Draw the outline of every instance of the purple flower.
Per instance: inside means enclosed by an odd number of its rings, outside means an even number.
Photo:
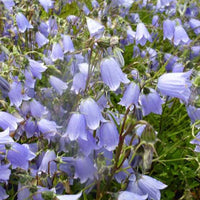
[[[194,151],[199,152],[200,152],[200,132],[197,133],[199,134],[197,134],[195,139],[194,139],[189,143],[194,144],[196,145],[196,146]]]
[[[70,200],[77,200],[81,197],[82,193],[81,191],[80,193],[79,193],[75,195],[57,195],[56,197],[60,200],[67,200],[65,199]]]
[[[29,165],[29,161],[33,159],[36,155],[31,151],[29,149],[27,145],[23,145],[16,143],[15,142],[12,146],[12,147],[9,151],[8,149],[7,157],[11,164],[12,164],[12,168],[14,169],[18,167],[19,167],[25,170],[28,170]]]
[[[200,21],[196,19],[192,18],[193,19],[190,19],[189,23],[191,28],[193,29],[195,34],[198,35],[200,34]]]
[[[139,195],[135,193],[127,191],[123,191],[119,193],[118,200],[143,200],[147,199],[148,195],[147,194],[145,195]]]
[[[18,13],[16,16],[16,21],[20,32],[24,33],[26,30],[27,29],[33,28],[33,27],[28,21],[25,16],[21,13]]]
[[[42,33],[38,31],[36,34],[36,41],[38,45],[39,49],[40,48],[49,42],[49,41]]]
[[[42,75],[40,74],[43,72],[48,68],[43,65],[45,64],[31,59],[29,59],[29,63],[30,69],[32,73],[33,76],[39,79],[41,79]]]
[[[10,131],[14,131],[16,130],[18,125],[16,124],[22,121],[24,119],[20,118],[22,119],[17,118],[10,114],[6,112],[0,112],[0,127],[5,130],[5,129],[9,128]]]
[[[168,186],[161,182],[149,176],[145,175],[138,175],[137,179],[135,175],[132,175],[129,180],[130,180],[127,190],[131,192],[135,193],[139,195],[148,195],[148,199],[160,200],[161,194],[160,195],[160,190],[165,188]]]
[[[57,127],[58,127],[54,121],[50,121],[46,119],[41,119],[38,123],[38,127],[39,129],[45,136],[46,137],[48,138],[55,135],[57,132]]]
[[[131,82],[128,87],[127,87],[121,100],[119,103],[121,105],[125,106],[127,108],[132,104],[133,104],[137,105],[138,103],[139,96],[140,92],[140,88],[139,88],[138,84],[136,84],[132,82]]]
[[[163,37],[164,41],[166,38],[170,40],[171,42],[174,36],[175,26],[175,22],[168,19],[164,21],[163,23],[163,27],[164,39]]]
[[[0,144],[5,144],[14,143],[14,141],[10,135],[9,132],[9,128],[5,129],[4,131],[0,132]]]
[[[152,25],[156,27],[159,27],[159,22],[158,24],[159,18],[159,16],[158,15],[154,15],[152,19]]]
[[[187,34],[183,27],[180,25],[175,27],[174,36],[174,43],[176,46],[185,44],[189,44],[190,43],[190,39]]]
[[[84,140],[87,140],[86,122],[85,118],[83,114],[75,113],[71,115],[71,117],[68,124],[66,132],[63,136],[64,137],[65,135],[69,136],[70,140],[75,140],[80,137],[81,138]]]
[[[143,116],[145,116],[151,113],[151,112],[157,114],[162,114],[162,103],[163,103],[160,97],[160,96],[155,90],[151,89],[149,94],[144,94],[140,96],[140,99],[142,107]]]
[[[30,109],[32,116],[36,118],[40,118],[44,113],[45,111],[45,107],[40,104],[39,102],[34,99],[30,102]]]
[[[10,164],[6,164],[8,165],[0,165],[0,181],[5,181],[9,180],[10,174],[11,174],[11,170],[9,168]]]
[[[98,22],[88,17],[86,17],[87,26],[90,33],[91,38],[92,37],[95,37],[96,39],[100,38],[103,34],[104,30],[104,26]]]
[[[14,5],[15,7],[15,4],[13,0],[0,0],[5,4],[3,5],[7,8],[5,9],[11,10]]]
[[[135,38],[136,40],[136,44],[139,44],[143,46],[145,45],[147,40],[150,42],[152,42],[152,40],[151,36],[148,31],[144,24],[143,23],[139,23],[137,26],[136,30],[136,34]]]
[[[6,190],[1,186],[0,187],[0,200],[3,200],[8,198],[10,196],[6,194]]]
[[[186,102],[187,103],[189,99],[191,91],[190,90],[191,85],[192,85],[190,80],[189,79],[190,76],[192,72],[190,69],[190,71],[181,73],[166,73],[159,77],[157,86],[160,91],[162,95],[166,95],[171,97],[175,97],[180,99]]]
[[[100,130],[100,141],[101,145],[105,147],[108,151],[112,151],[117,147],[119,140],[119,134],[117,128],[113,122],[105,122],[107,123],[103,123],[102,127],[101,125],[99,132]]]
[[[59,95],[62,95],[63,91],[67,89],[68,88],[67,83],[64,82],[58,78],[54,76],[50,76],[50,79],[49,80],[51,85],[56,91]]]
[[[127,78],[126,76],[122,71],[119,64],[118,63],[114,58],[110,57],[111,58],[106,58],[101,61],[100,66],[101,73],[102,79],[105,84],[109,86],[110,90],[114,91],[117,90],[120,85],[121,81],[122,82],[126,84],[130,82]]]
[[[86,86],[87,76],[84,74],[80,72],[76,74],[75,75],[73,79],[73,83],[71,89],[73,91],[77,94],[81,91],[84,91]]]
[[[59,59],[59,60],[63,60],[64,58],[64,54],[62,49],[59,43],[54,43],[52,49],[51,57],[53,62]]]
[[[70,36],[68,35],[64,35],[63,38],[63,43],[64,53],[69,52],[74,52],[75,48],[74,50],[74,46]]]
[[[193,123],[197,120],[200,120],[200,108],[197,108],[191,105],[190,104],[187,108],[187,111],[192,123]]]
[[[0,90],[1,90],[3,94],[7,94],[8,93],[10,89],[10,85],[9,84],[4,78],[0,76]]]
[[[80,111],[85,117],[87,125],[91,130],[95,130],[99,127],[100,121],[105,121],[105,120],[102,115],[99,107],[97,103],[91,98],[87,98],[86,100],[82,100],[81,104],[80,105]]]
[[[54,2],[51,0],[39,0],[40,4],[43,6],[44,10],[48,13],[48,10],[52,8],[53,8],[53,6]]]

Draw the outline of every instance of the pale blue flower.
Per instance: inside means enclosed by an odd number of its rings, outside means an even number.
[[[40,48],[49,42],[49,41],[42,33],[38,31],[37,33],[36,31],[36,41],[38,45],[39,49]]]
[[[192,28],[195,34],[198,35],[200,34],[200,20],[198,20],[193,18],[191,19],[190,19],[189,23],[191,28]]]
[[[77,200],[82,196],[82,192],[81,192],[77,194],[72,195],[74,194],[68,195],[57,195],[56,197],[60,200],[67,200],[65,199],[70,200]]]
[[[25,16],[21,13],[18,13],[16,16],[16,21],[20,32],[24,33],[26,30],[26,29],[30,29],[34,27],[28,22],[28,21]]]
[[[174,36],[175,26],[175,22],[171,20],[167,19],[163,21],[163,33],[164,35],[163,39],[165,40],[166,38],[170,40],[171,42]]]
[[[127,191],[123,191],[121,192],[120,192],[117,200],[143,200],[147,199],[148,195],[147,194],[145,195],[139,195],[135,193]]]
[[[40,4],[43,6],[44,10],[48,13],[48,10],[52,8],[53,8],[54,1],[50,0],[39,0]]]
[[[181,45],[188,44],[190,43],[190,39],[187,34],[183,27],[180,25],[179,25],[175,27],[174,34],[174,39],[173,41],[176,46]]]
[[[64,58],[64,53],[59,43],[54,43],[52,48],[51,57],[53,62],[57,60],[63,60]]]
[[[64,35],[63,38],[63,43],[64,53],[69,52],[74,52],[75,48],[74,50],[74,46],[70,36],[68,35]]]

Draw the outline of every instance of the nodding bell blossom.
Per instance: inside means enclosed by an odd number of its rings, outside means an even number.
[[[143,46],[145,45],[147,40],[150,42],[152,42],[152,38],[147,29],[143,23],[140,23],[137,25],[135,38],[136,40],[136,44],[139,44]]]
[[[6,9],[11,10],[14,5],[15,7],[15,4],[13,0],[1,0],[6,8]]]
[[[78,199],[82,196],[82,192],[81,192],[77,194],[63,195],[58,195],[56,196],[58,200],[67,200],[65,199],[70,200],[80,200]]]
[[[52,8],[53,8],[53,6],[54,2],[51,0],[39,0],[40,3],[46,12],[48,13],[48,10]]]
[[[49,80],[51,85],[59,95],[62,95],[63,91],[65,91],[68,87],[67,83],[64,82],[58,78],[54,76],[50,76],[50,79]]]
[[[87,125],[91,130],[95,130],[99,127],[100,121],[104,122],[105,120],[102,115],[99,107],[97,103],[91,98],[87,98],[86,100],[82,100],[82,101],[80,105],[80,111],[85,117]]]
[[[200,120],[200,108],[196,108],[195,106],[189,105],[187,108],[187,112],[190,118],[192,123],[193,123],[197,120]]]
[[[191,28],[192,28],[195,34],[198,35],[200,34],[200,20],[198,20],[193,18],[191,19],[190,19],[189,23]]]
[[[110,90],[113,91],[117,90],[120,85],[121,81],[122,82],[126,84],[130,82],[126,75],[123,73],[121,69],[119,64],[118,63],[114,58],[110,57],[111,58],[106,58],[102,60],[100,65],[101,75],[102,79],[105,84],[109,86]]]
[[[118,200],[146,200],[148,196],[147,194],[145,195],[139,195],[135,193],[127,191],[123,191],[119,193]]]
[[[135,174],[133,174],[129,179],[130,182],[129,183],[127,190],[131,192],[135,193],[139,195],[148,195],[148,199],[160,200],[161,197],[160,190],[164,189],[168,186],[161,182],[149,176],[145,175],[136,175],[138,176],[137,178]]]
[[[160,91],[162,95],[166,95],[171,97],[175,97],[180,99],[188,103],[191,91],[190,90],[191,85],[192,85],[190,80],[189,79],[192,72],[192,70],[191,70],[187,72],[177,73],[166,73],[159,77],[157,86]]]
[[[162,114],[162,105],[163,101],[161,100],[160,96],[155,90],[151,89],[150,88],[150,93],[141,95],[140,98],[141,103],[142,107],[143,116],[145,116],[151,113],[151,112],[157,114]]]
[[[96,37],[94,38],[98,39],[103,35],[104,29],[105,27],[103,25],[96,21],[88,17],[86,17],[87,26],[90,33],[91,38],[92,37]]]
[[[70,36],[68,35],[64,35],[63,38],[63,43],[64,53],[69,52],[73,52],[75,50],[74,47],[73,43]]]
[[[38,45],[39,49],[40,48],[49,42],[49,41],[42,33],[38,31],[36,34],[36,41]]]
[[[194,151],[199,152],[200,152],[200,132],[197,133],[199,134],[197,134],[195,139],[194,139],[189,143],[194,144],[196,145],[196,146]]]
[[[71,141],[76,140],[80,137],[81,139],[86,140],[87,140],[87,136],[86,123],[85,116],[82,114],[78,113],[74,113],[70,118],[67,128],[66,132],[63,136],[63,137],[68,136]]]
[[[29,63],[31,74],[32,72],[33,77],[40,79],[41,79],[42,75],[40,74],[43,72],[48,68],[43,65],[45,64],[31,59],[29,59]]]
[[[28,22],[28,21],[25,16],[21,13],[18,13],[16,16],[16,21],[20,32],[23,33],[27,30],[25,29],[30,29],[34,27]]]
[[[174,36],[174,45],[178,46],[179,45],[189,44],[190,43],[190,39],[187,34],[183,27],[180,25],[179,25],[175,27]]]
[[[165,40],[166,38],[170,40],[171,42],[174,36],[175,26],[175,21],[172,21],[168,19],[166,20],[164,20],[163,25],[163,32],[164,36],[163,39]]]
[[[125,106],[126,108],[130,106],[132,104],[138,105],[139,96],[140,92],[140,88],[139,88],[138,84],[136,84],[132,82],[131,82],[125,91],[123,96],[120,102],[118,103],[121,105]]]
[[[64,54],[62,49],[59,43],[54,43],[52,49],[51,57],[53,62],[59,59],[59,60],[63,60],[64,58]]]

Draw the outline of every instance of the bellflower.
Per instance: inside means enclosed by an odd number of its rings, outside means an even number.
[[[74,50],[74,46],[70,36],[68,35],[64,35],[63,38],[63,43],[64,53],[69,52],[74,52],[75,48]]]
[[[98,22],[88,17],[86,17],[87,26],[90,33],[90,37],[96,37],[94,38],[99,39],[103,34],[104,30],[104,26]]]
[[[200,132],[197,133],[199,134],[197,134],[195,139],[194,139],[189,143],[194,144],[196,145],[196,146],[194,151],[199,152],[200,152]]]
[[[9,180],[10,174],[11,174],[11,170],[9,168],[10,164],[6,164],[8,165],[0,165],[0,181],[5,181]]]
[[[84,140],[87,140],[86,122],[85,118],[83,114],[75,113],[71,115],[71,117],[68,124],[66,132],[63,136],[63,138],[66,134],[70,139],[71,141],[75,140],[80,137],[81,138]]]
[[[152,40],[151,36],[148,31],[144,24],[142,23],[140,23],[137,25],[135,38],[136,40],[136,44],[139,44],[143,46],[145,45],[147,40],[150,42],[152,42]]]
[[[191,19],[190,19],[189,23],[191,28],[193,29],[195,34],[198,35],[200,34],[200,20],[198,20],[193,18]]]
[[[85,116],[87,125],[91,130],[95,130],[99,127],[100,121],[105,121],[105,120],[102,115],[99,107],[97,103],[91,98],[87,98],[86,100],[82,100],[81,104],[80,105],[80,112]]]
[[[140,88],[139,88],[138,84],[136,84],[132,82],[131,82],[125,91],[123,96],[120,102],[118,103],[121,105],[125,106],[127,108],[132,104],[137,105],[138,103],[139,96],[140,92]]]
[[[73,81],[71,89],[73,91],[77,94],[81,91],[84,91],[86,86],[87,76],[86,77],[84,73],[83,75],[80,71],[79,73],[75,74],[74,78],[73,76]]]
[[[64,91],[68,88],[67,83],[64,82],[60,79],[54,76],[50,76],[50,79],[49,80],[51,85],[56,91],[59,95],[62,95],[63,91]]]
[[[57,132],[57,127],[58,127],[54,121],[50,121],[46,119],[41,119],[38,123],[38,127],[39,129],[45,136],[46,137],[48,138],[55,135]]]
[[[63,60],[64,58],[64,54],[62,49],[59,43],[54,43],[52,49],[51,57],[53,62],[59,59],[59,60]]]
[[[139,175],[138,174],[139,178],[135,178],[137,177],[134,174],[130,177],[129,182],[128,188],[127,190],[131,192],[135,193],[139,195],[148,195],[148,199],[160,200],[161,197],[160,190],[165,188],[168,186],[161,182],[149,176],[145,175]]]
[[[30,29],[34,27],[28,22],[28,21],[25,16],[21,13],[18,13],[16,16],[16,21],[20,32],[23,33],[27,30],[25,29]]]
[[[145,195],[139,195],[135,193],[127,191],[123,191],[119,193],[118,200],[143,200],[147,199],[148,195],[147,194]]]
[[[101,145],[105,147],[108,151],[112,151],[117,147],[119,140],[119,134],[117,128],[113,122],[105,122],[107,123],[103,123],[102,127],[101,125],[99,132],[100,130],[100,141]]]
[[[149,94],[144,94],[140,96],[140,99],[142,107],[143,116],[145,116],[151,113],[151,112],[157,114],[162,114],[162,103],[163,103],[160,97],[160,96],[155,90],[151,89]]]
[[[200,120],[200,108],[196,108],[195,106],[189,105],[187,108],[187,112],[190,118],[192,123],[193,123],[197,120]]]
[[[8,198],[10,196],[6,194],[6,190],[0,185],[0,200],[3,200]]]
[[[18,123],[24,120],[21,118],[22,119],[17,118],[10,114],[6,112],[0,112],[0,127],[5,130],[5,129],[9,128],[10,131],[14,131],[16,130],[18,125],[16,124]]]
[[[57,200],[67,200],[65,199],[70,200],[77,200],[81,197],[82,193],[82,192],[79,193],[74,195],[70,194],[72,195],[59,195],[55,196],[59,199]]]
[[[34,99],[30,102],[30,110],[33,117],[39,118],[43,115],[45,111],[45,107],[39,103],[39,102]]]
[[[14,141],[10,135],[9,132],[9,126],[8,128],[1,132],[0,133],[0,144],[5,144],[14,143]]]
[[[179,25],[175,27],[174,36],[174,43],[176,46],[185,44],[189,44],[190,43],[190,39],[187,34],[183,27],[180,25]]]
[[[13,0],[1,0],[3,3],[6,9],[11,10],[12,10],[12,7],[16,5],[15,4]]]
[[[39,49],[40,48],[49,42],[49,41],[42,33],[38,31],[37,33],[36,31],[36,41],[38,45]]]
[[[171,97],[175,97],[180,99],[188,103],[191,91],[190,90],[191,85],[192,85],[190,80],[189,79],[190,76],[192,72],[190,69],[190,71],[181,73],[171,73],[163,74],[163,75],[159,77],[157,86],[160,91],[162,95],[166,95]]]
[[[8,93],[10,89],[10,85],[9,84],[4,78],[0,76],[0,89],[2,93],[3,94],[7,94]]]
[[[46,12],[48,13],[48,10],[52,8],[53,8],[53,6],[54,2],[51,0],[39,0],[40,3]]]
[[[41,62],[30,59],[29,60],[29,64],[31,72],[33,76],[39,79],[41,79],[42,75],[40,74],[43,72],[48,68],[44,66],[44,63],[41,63]]]
[[[164,20],[163,25],[163,32],[164,36],[163,39],[165,40],[166,38],[170,40],[171,42],[174,36],[175,26],[175,22],[168,19],[166,20]]]
[[[102,60],[100,64],[101,76],[104,83],[109,86],[110,90],[114,91],[117,90],[120,85],[121,81],[122,82],[126,84],[129,83],[129,79],[127,77],[122,71],[119,64],[118,63],[114,58],[110,57],[111,58],[106,58]]]

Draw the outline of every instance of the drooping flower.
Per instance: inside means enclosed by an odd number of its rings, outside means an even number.
[[[51,0],[39,0],[40,4],[43,6],[44,10],[48,13],[48,10],[52,8],[53,8],[53,6],[54,2]]]
[[[84,74],[80,72],[76,74],[75,75],[73,78],[73,83],[71,89],[73,91],[77,94],[81,91],[84,91],[86,86],[87,76]]]
[[[198,133],[195,138],[196,139],[194,139],[189,143],[194,144],[196,145],[196,146],[194,151],[199,152],[200,152],[200,132],[198,132]]]
[[[0,181],[5,181],[9,180],[10,174],[11,174],[11,170],[9,168],[10,164],[6,164],[8,165],[0,165]],[[1,192],[0,195],[1,197]]]
[[[91,98],[87,98],[86,100],[82,100],[81,104],[80,105],[80,111],[85,117],[87,125],[91,130],[95,130],[99,127],[100,121],[105,121],[102,115],[99,107],[97,103]]]
[[[118,103],[121,105],[126,106],[126,108],[130,106],[132,104],[133,104],[137,105],[138,103],[139,96],[140,92],[139,86],[136,84],[132,82],[131,82],[125,91],[123,96],[120,102]]]
[[[91,38],[92,37],[95,37],[96,39],[100,38],[103,34],[104,30],[104,26],[98,22],[88,17],[86,17],[87,26],[90,33]]]
[[[73,52],[75,50],[74,47],[73,43],[70,36],[68,35],[64,35],[63,38],[63,43],[64,53],[69,52]]]
[[[51,85],[56,91],[59,95],[62,95],[63,91],[65,91],[68,87],[67,83],[64,82],[60,79],[54,76],[50,76],[50,79],[49,80]]]
[[[189,99],[191,91],[190,90],[191,85],[192,85],[190,80],[189,79],[190,76],[192,72],[190,69],[190,71],[181,73],[166,73],[159,77],[157,86],[160,91],[162,95],[166,95],[171,97],[175,97],[180,99],[186,102],[187,103]]]
[[[71,141],[75,140],[80,137],[81,138],[84,140],[87,140],[86,122],[84,115],[79,113],[73,113],[71,117],[68,124],[66,132],[63,136],[63,138],[66,134],[70,139]]]
[[[16,21],[20,32],[24,33],[26,30],[26,29],[30,29],[34,27],[28,22],[28,21],[25,16],[21,13],[18,13],[16,16]]]
[[[30,110],[33,117],[39,118],[43,115],[45,111],[45,107],[39,103],[39,102],[34,99],[30,102]]]
[[[15,7],[15,4],[13,0],[1,0],[6,8],[6,9],[11,10],[14,5]]]
[[[152,40],[151,36],[148,31],[144,24],[142,23],[140,23],[137,25],[135,38],[136,40],[136,44],[139,44],[143,46],[145,45],[147,40],[150,42],[152,42]]]
[[[167,19],[163,21],[163,29],[164,39],[163,37],[164,41],[166,38],[170,40],[171,42],[174,36],[175,26],[175,22],[168,19]]]
[[[115,149],[118,144],[119,140],[119,134],[117,128],[113,122],[105,122],[107,123],[103,123],[103,124],[100,128],[99,133],[100,131],[100,142],[102,146],[109,151],[111,151]]]
[[[14,141],[10,135],[9,132],[9,126],[8,128],[1,132],[0,133],[0,144],[5,144],[14,143]]]
[[[23,121],[23,119],[21,118],[17,118],[10,114],[6,112],[0,112],[0,127],[5,130],[5,129],[9,128],[10,131],[14,131],[16,130],[19,122]]]
[[[190,39],[187,34],[183,27],[180,25],[179,25],[175,27],[174,36],[174,43],[176,46],[181,45],[188,44],[190,43]]]
[[[51,57],[53,62],[57,60],[63,60],[64,58],[64,54],[62,49],[59,43],[54,43],[52,49]]]
[[[7,94],[9,92],[10,88],[10,86],[8,82],[1,76],[0,77],[0,89],[2,93],[3,94]]]
[[[0,200],[3,200],[8,198],[10,196],[6,194],[6,190],[0,185]]]
[[[45,71],[47,69],[46,65],[45,67],[43,62],[42,64],[41,62],[30,59],[29,58],[29,63],[30,69],[32,73],[33,76],[39,79],[41,79],[42,75],[40,74]]]
[[[135,193],[127,191],[123,191],[121,192],[120,192],[117,200],[143,200],[147,199],[148,195],[147,194],[145,195],[139,195]]]
[[[133,174],[129,179],[130,182],[129,183],[127,191],[129,191],[135,193],[139,195],[148,195],[148,199],[160,200],[161,194],[160,195],[160,190],[161,190],[167,187],[168,186],[159,181],[149,176],[145,175],[138,175],[139,177],[135,178],[137,177]]]
[[[192,28],[195,34],[198,35],[200,34],[200,20],[198,20],[193,18],[191,19],[190,19],[189,23],[191,28]]]
[[[163,103],[160,97],[160,96],[155,90],[151,89],[150,88],[150,93],[141,95],[140,98],[141,103],[142,107],[143,116],[145,116],[151,113],[151,112],[157,114],[162,114],[162,103]]]
[[[114,58],[110,57],[102,60],[100,65],[101,75],[102,79],[105,84],[109,86],[110,90],[114,91],[117,90],[120,85],[121,81],[122,82],[126,84],[130,82],[126,75],[123,73],[121,69],[119,64],[118,63]]]
[[[192,123],[193,123],[197,120],[200,120],[200,108],[196,108],[195,106],[189,105],[187,108],[187,112],[190,118]]]
[[[39,49],[40,48],[49,42],[49,41],[42,33],[38,31],[37,33],[36,31],[36,41],[38,45]]]
[[[72,195],[57,195],[56,197],[60,200],[67,200],[65,199],[70,200],[77,200],[81,197],[82,193],[82,192],[79,193],[74,195],[70,194]]]

